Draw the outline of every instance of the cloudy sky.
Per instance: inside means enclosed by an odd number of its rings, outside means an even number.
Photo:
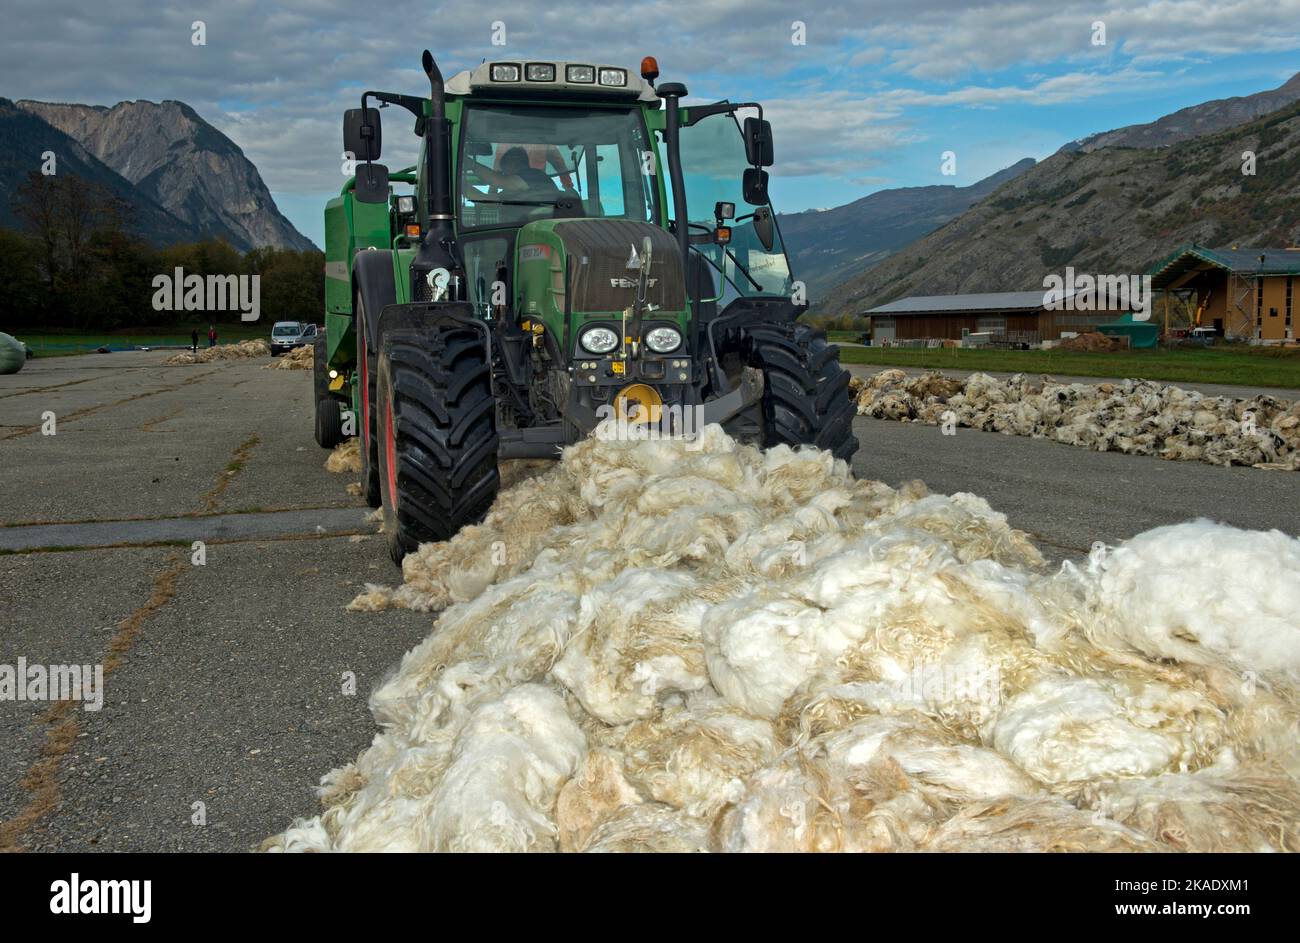
[[[941,0],[881,0],[827,4],[768,0],[646,0],[632,4],[554,0],[538,3],[469,2],[360,5],[340,0],[225,0],[173,6],[127,0],[91,4],[61,0],[7,0],[6,32],[0,42],[0,96],[108,105],[124,99],[182,99],[236,141],[257,165],[286,215],[309,237],[322,242],[322,202],[340,186],[341,114],[368,87],[421,94],[428,88],[418,64],[421,50],[428,45],[448,75],[492,57],[598,60],[635,67],[643,55],[657,55],[664,79],[685,81],[693,99],[761,100],[767,106],[777,140],[772,195],[780,211],[839,205],[885,187],[973,182],[1025,156],[1044,158],[1064,143],[1091,133],[1157,117],[1189,104],[1276,87],[1300,69],[1300,0],[1014,0],[981,4]],[[416,145],[394,129],[385,135],[387,163],[400,165],[392,144]],[[941,175],[942,154],[957,153],[957,176]],[[192,43],[194,21],[204,22],[206,45]]]

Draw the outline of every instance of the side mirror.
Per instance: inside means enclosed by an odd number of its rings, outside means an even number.
[[[764,167],[773,165],[773,140],[770,122],[753,117],[746,117],[743,123],[743,134],[745,143],[747,162],[754,167]]]
[[[381,155],[381,124],[378,108],[357,108],[344,111],[344,150],[352,155],[357,162],[378,160]]]
[[[763,206],[755,211],[752,224],[754,232],[764,249],[770,252],[774,246],[775,228],[774,221],[769,207]]]
[[[742,186],[743,198],[748,204],[756,206],[765,206],[769,203],[768,192],[768,176],[767,172],[758,168],[751,167],[744,171]]]
[[[387,203],[389,194],[389,171],[386,165],[375,163],[358,164],[353,195],[358,202],[374,204]]]

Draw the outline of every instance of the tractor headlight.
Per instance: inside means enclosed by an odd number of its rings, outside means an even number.
[[[617,332],[605,327],[594,327],[586,330],[580,336],[580,345],[587,351],[594,354],[604,354],[612,351],[619,345],[619,338]]]
[[[415,212],[415,197],[410,195],[405,195],[396,197],[396,206],[398,213],[408,215]]]
[[[553,82],[556,77],[556,66],[552,63],[528,63],[526,67],[526,77],[528,81]]]
[[[595,67],[588,65],[570,65],[566,67],[566,82],[578,84],[590,84],[595,83],[596,78]]]
[[[671,327],[655,327],[645,335],[646,346],[655,353],[666,354],[675,350],[681,345],[682,337],[679,331]]]
[[[626,70],[613,68],[601,68],[599,72],[599,85],[623,87],[627,85],[627,74]]]
[[[520,68],[518,64],[508,63],[493,63],[490,68],[490,76],[492,81],[503,82],[518,82],[520,79]]]

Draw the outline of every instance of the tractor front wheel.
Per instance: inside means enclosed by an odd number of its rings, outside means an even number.
[[[385,530],[391,557],[398,563],[421,543],[448,540],[464,526],[480,521],[488,511],[499,489],[495,404],[491,389],[491,370],[480,334],[471,328],[450,328],[435,332],[397,330],[386,333],[380,346],[374,407]]]
[[[761,322],[744,327],[746,347],[745,358],[750,365],[762,369],[765,380],[761,419],[763,446],[808,444],[830,451],[838,458],[849,460],[857,450],[858,442],[851,432],[855,409],[848,390],[849,375],[838,362],[838,347],[827,342],[824,332],[797,322]]]

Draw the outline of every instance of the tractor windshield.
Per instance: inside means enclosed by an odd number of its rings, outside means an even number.
[[[718,296],[727,301],[737,296],[770,295],[790,296],[791,290],[790,272],[780,235],[772,218],[772,246],[765,247],[755,231],[755,210],[771,212],[770,206],[755,207],[743,202],[742,178],[747,165],[743,136],[739,124],[733,115],[725,113],[706,117],[681,130],[680,150],[691,236],[708,235],[716,229],[715,206],[719,203],[734,203],[736,218],[724,222],[732,227],[732,237],[728,245],[695,241],[690,248],[710,261]]]
[[[470,105],[463,126],[459,189],[460,222],[466,228],[515,225],[556,215],[556,202],[565,201],[569,215],[651,221],[656,219],[651,157],[644,126],[638,110],[524,105]]]

